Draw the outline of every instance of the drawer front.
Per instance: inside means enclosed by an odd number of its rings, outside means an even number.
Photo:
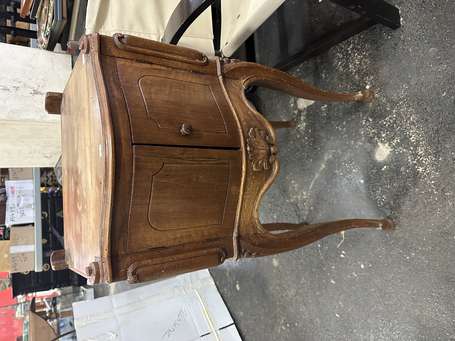
[[[148,64],[127,60],[117,59],[117,67],[119,78],[128,110],[132,131],[133,144],[146,144],[196,146],[239,147],[240,143],[238,129],[232,112],[226,100],[219,84],[218,79],[215,75],[204,75],[178,70],[166,69]]]
[[[128,252],[135,252],[152,248],[167,247],[204,241],[219,238],[232,238],[240,188],[241,170],[240,152],[232,150],[218,150],[168,147],[134,146],[134,171],[133,188],[128,233]]]

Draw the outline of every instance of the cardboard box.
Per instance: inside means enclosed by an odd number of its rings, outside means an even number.
[[[32,180],[33,178],[33,168],[9,168],[9,179],[7,180]]]
[[[35,247],[34,228],[33,224],[28,226],[15,226],[11,227],[10,248],[10,255],[11,273],[24,272],[29,271],[33,271],[35,267]]]
[[[9,255],[10,249],[10,241],[8,240],[5,241],[1,240],[0,243],[0,272],[11,272],[10,259]]]

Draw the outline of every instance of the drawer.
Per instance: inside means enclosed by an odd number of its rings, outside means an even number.
[[[117,59],[117,68],[119,79],[126,103],[131,126],[133,144],[229,147],[236,148],[240,146],[239,132],[234,116],[225,98],[216,75],[207,75],[165,68],[125,59]]]
[[[128,233],[128,252],[135,252],[153,248],[168,247],[190,243],[202,242],[219,238],[232,238],[240,192],[241,170],[241,156],[240,151],[170,147],[134,146],[133,151],[134,173]]]

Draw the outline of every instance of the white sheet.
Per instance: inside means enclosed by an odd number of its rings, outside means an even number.
[[[180,341],[242,341],[232,319],[208,271],[202,270],[151,284],[118,294],[85,302],[78,302],[73,304],[75,324],[78,340],[94,340],[99,341],[110,340],[133,341],[153,340]]]

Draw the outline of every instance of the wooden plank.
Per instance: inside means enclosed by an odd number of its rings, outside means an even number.
[[[99,261],[103,255],[103,231],[109,228],[109,221],[104,221],[104,213],[110,210],[109,197],[111,190],[107,191],[105,186],[109,185],[112,179],[108,177],[112,163],[111,147],[108,142],[112,137],[108,135],[108,129],[103,121],[102,114],[98,98],[97,84],[95,80],[97,70],[94,66],[96,54],[80,54],[63,96],[62,121],[62,137],[63,155],[62,162],[64,194],[63,199],[65,222],[65,233],[64,237],[67,263],[72,270],[89,277],[89,272],[87,268],[91,263]]]

